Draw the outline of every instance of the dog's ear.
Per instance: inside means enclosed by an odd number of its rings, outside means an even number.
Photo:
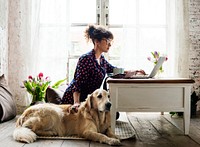
[[[86,108],[89,110],[91,110],[92,106],[92,102],[93,96],[92,93],[90,96],[89,94],[86,100]]]

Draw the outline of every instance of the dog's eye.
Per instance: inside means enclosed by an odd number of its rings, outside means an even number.
[[[110,95],[108,95],[108,98],[110,98]]]
[[[96,97],[98,98],[102,98],[102,95],[100,94]]]

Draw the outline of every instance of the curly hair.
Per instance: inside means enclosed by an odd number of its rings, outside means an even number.
[[[94,45],[94,41],[95,39],[99,41],[100,41],[104,38],[109,39],[113,39],[114,37],[112,33],[113,32],[111,32],[102,26],[89,25],[87,29],[86,27],[85,33],[85,37],[87,41],[91,41],[90,40],[93,42]]]

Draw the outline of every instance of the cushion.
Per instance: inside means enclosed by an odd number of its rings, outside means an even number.
[[[16,115],[16,107],[15,102],[14,100],[11,92],[9,86],[8,86],[5,78],[3,74],[1,77],[0,75],[0,122],[8,121],[9,120],[15,117]]]
[[[46,102],[57,104],[61,104],[61,100],[65,91],[65,90],[67,87],[67,85],[62,85],[57,89],[56,89],[49,87],[47,88],[45,98]]]
[[[1,121],[2,116],[3,118],[3,109],[0,103],[0,123]]]

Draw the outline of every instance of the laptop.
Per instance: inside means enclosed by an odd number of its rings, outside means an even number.
[[[166,58],[167,57],[160,57],[158,60],[157,64],[156,64],[149,75],[134,75],[130,77],[126,77],[124,78],[131,79],[144,79],[153,78],[158,72],[160,68],[163,64]]]

